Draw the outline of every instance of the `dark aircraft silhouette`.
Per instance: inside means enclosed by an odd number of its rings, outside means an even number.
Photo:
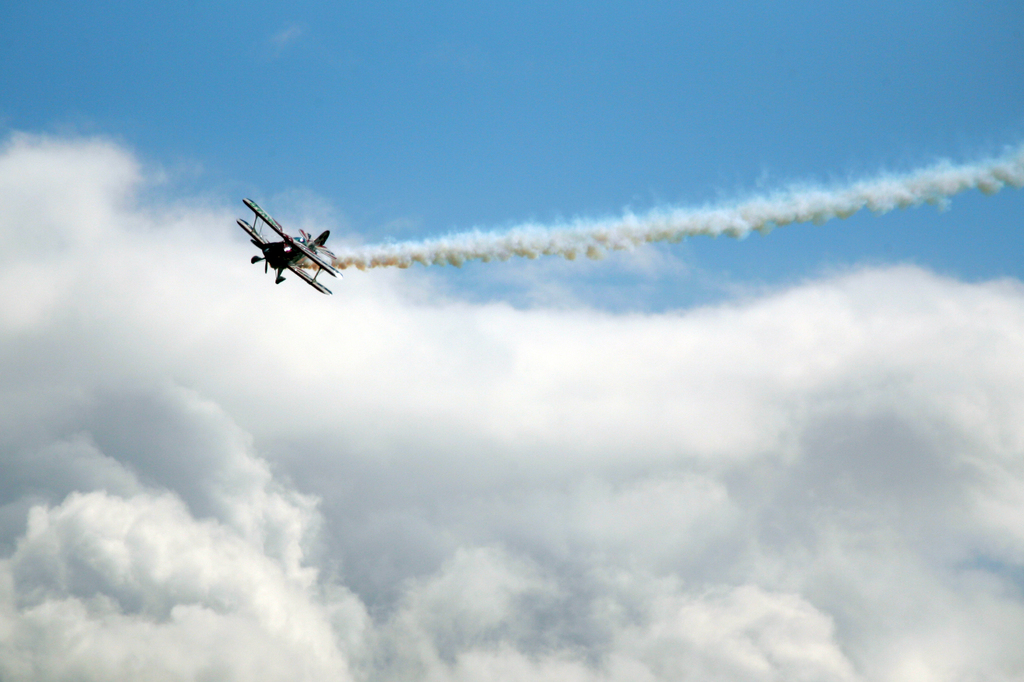
[[[261,249],[263,256],[255,256],[250,260],[253,264],[265,260],[265,272],[270,268],[275,269],[277,276],[275,282],[279,284],[285,279],[281,273],[285,268],[291,271],[323,294],[333,293],[316,279],[322,270],[335,277],[341,274],[330,264],[329,259],[333,259],[335,255],[323,246],[329,235],[329,231],[325,231],[313,240],[311,235],[300,229],[300,237],[294,238],[285,233],[279,224],[251,199],[242,200],[255,214],[254,222],[255,228],[242,219],[237,220],[238,225],[249,234],[254,245]],[[261,221],[282,237],[283,241],[271,242],[264,238],[259,227]],[[303,268],[311,264],[317,266],[317,273],[311,277]]]

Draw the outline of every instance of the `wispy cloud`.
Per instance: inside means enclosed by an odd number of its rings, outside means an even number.
[[[292,24],[273,35],[271,41],[277,52],[279,54],[286,48],[293,44],[303,36],[304,32],[303,28],[296,24]]]

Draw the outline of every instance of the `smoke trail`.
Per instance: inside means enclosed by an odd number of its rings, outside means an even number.
[[[502,233],[475,231],[416,242],[364,246],[340,251],[333,261],[337,268],[410,267],[413,263],[460,266],[468,260],[506,260],[514,256],[533,258],[543,255],[559,255],[572,260],[581,254],[597,260],[610,250],[630,250],[647,242],[676,241],[688,236],[703,235],[741,237],[754,230],[766,233],[775,227],[804,222],[823,223],[833,218],[846,218],[865,208],[879,214],[928,202],[943,207],[950,197],[974,187],[989,195],[1007,186],[1024,187],[1024,145],[1000,158],[958,167],[946,162],[906,174],[885,176],[834,189],[792,189],[726,206],[695,209],[655,209],[643,215],[628,213],[617,219],[576,221],[557,225],[525,224]]]

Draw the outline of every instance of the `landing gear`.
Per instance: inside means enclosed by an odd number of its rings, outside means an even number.
[[[275,282],[277,284],[279,284],[285,280],[286,279],[282,276],[280,271],[278,271],[277,276]]]

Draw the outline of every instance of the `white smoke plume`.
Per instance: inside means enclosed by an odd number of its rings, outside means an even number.
[[[958,166],[946,161],[906,174],[885,176],[837,188],[796,188],[727,206],[693,209],[655,209],[643,215],[628,213],[617,219],[576,221],[552,226],[528,223],[503,233],[475,231],[416,242],[371,245],[341,250],[333,262],[339,268],[409,267],[413,264],[460,266],[469,260],[507,260],[515,256],[534,259],[541,255],[560,255],[571,261],[581,254],[596,260],[613,250],[631,250],[648,242],[673,241],[697,235],[742,237],[753,231],[766,233],[775,227],[806,222],[821,224],[833,218],[846,218],[866,208],[878,214],[927,203],[942,206],[954,195],[973,188],[992,195],[1007,185],[1017,188],[1024,186],[1024,144],[999,158]]]

